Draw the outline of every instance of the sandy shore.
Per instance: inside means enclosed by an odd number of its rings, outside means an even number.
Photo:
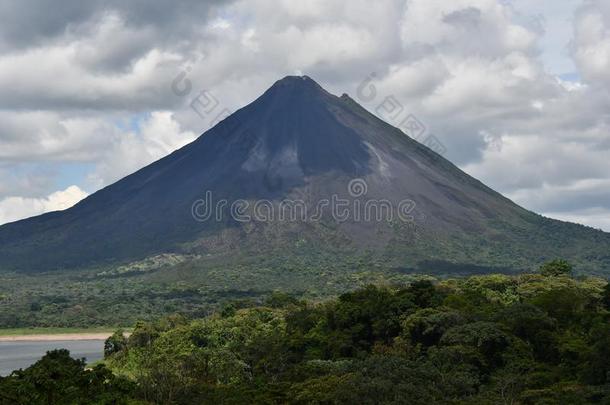
[[[68,333],[64,334],[41,334],[5,336],[0,336],[0,342],[8,342],[31,341],[35,342],[38,341],[68,341],[91,340],[105,340],[113,334],[111,333]]]

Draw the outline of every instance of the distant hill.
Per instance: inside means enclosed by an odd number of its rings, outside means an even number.
[[[189,145],[99,191],[69,209],[0,226],[0,269],[33,272],[124,264],[167,253],[195,257],[223,257],[227,262],[242,256],[346,254],[369,251],[397,268],[424,268],[428,263],[462,272],[480,272],[484,268],[521,270],[558,256],[572,261],[580,271],[610,274],[610,234],[579,225],[544,218],[517,205],[470,176],[439,155],[366,111],[346,94],[340,97],[330,94],[308,77],[290,77],[278,81],[254,102],[234,113]]]

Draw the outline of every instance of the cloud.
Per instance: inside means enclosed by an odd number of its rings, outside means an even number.
[[[606,232],[610,231],[610,210],[601,208],[594,208],[596,209],[579,210],[568,213],[564,212],[547,212],[543,213],[545,216],[569,222],[580,223],[591,227],[597,229],[605,230]]]
[[[71,162],[84,162],[94,170],[84,177],[88,180],[86,184],[80,184],[81,188],[97,190],[193,141],[198,136],[195,132],[183,130],[170,111],[154,111],[143,115],[114,115],[111,120],[89,116],[64,117],[59,114],[34,112],[28,113],[0,113],[0,130],[9,131],[22,136],[0,138],[0,198],[18,195],[32,201],[44,200],[57,180],[59,174],[54,166]],[[4,213],[8,206],[0,205],[0,219],[15,216]]]
[[[10,196],[34,197],[48,194],[54,190],[53,179],[55,174],[53,170],[43,165],[23,163],[6,163],[0,165],[0,199]]]
[[[392,66],[379,77],[375,84],[381,96],[367,106],[372,110],[386,96],[392,95],[420,119],[445,144],[450,158],[470,173],[528,208],[562,217],[579,218],[580,222],[591,223],[604,212],[610,211],[610,200],[604,190],[608,189],[610,134],[609,95],[597,84],[609,70],[599,69],[598,74],[584,73],[589,79],[586,83],[567,83],[550,74],[542,62],[538,45],[543,32],[537,24],[523,24],[513,8],[494,1],[478,0],[464,0],[448,3],[433,3],[422,0],[411,0],[407,5],[403,18],[401,37],[409,57]],[[593,41],[583,41],[593,44],[598,61],[585,54],[584,61],[598,65],[605,60],[604,52],[599,49],[607,45],[605,26],[594,29]],[[577,13],[576,29],[584,15],[594,14],[599,21],[601,11],[595,8],[601,2],[590,3]]]
[[[171,106],[178,100],[171,95],[169,83],[178,70],[181,57],[155,48],[151,49],[132,63],[127,70],[120,72],[109,72],[101,74],[89,66],[92,56],[80,53],[77,44],[32,49],[22,53],[0,56],[0,96],[3,100],[2,108],[17,110],[71,110],[93,109],[100,110],[138,110]],[[44,60],[44,69],[40,68],[40,60]]]
[[[90,176],[90,181],[98,188],[110,184],[131,173],[161,158],[196,139],[196,133],[189,131],[182,131],[179,124],[175,121],[172,113],[165,111],[155,111],[138,123],[139,130],[117,133],[111,144],[103,153],[95,170]]]
[[[85,161],[93,159],[100,148],[104,145],[108,131],[111,126],[106,123],[104,128],[102,124],[107,122],[103,119],[84,115],[68,115],[53,111],[19,111],[1,110],[0,115],[0,159],[4,162],[38,162],[47,160],[60,161]]]
[[[48,212],[67,209],[89,195],[74,184],[64,190],[55,192],[43,198],[8,197],[0,200],[0,224],[9,222],[28,217],[42,214]]]
[[[197,25],[206,20],[215,7],[230,3],[228,0],[176,0],[171,2],[138,0],[126,2],[118,0],[90,0],[85,2],[77,0],[63,0],[59,2],[51,0],[36,0],[25,3],[2,0],[0,4],[0,38],[4,38],[1,44],[5,49],[11,50],[43,45],[57,40],[70,31],[87,29],[94,21],[107,14],[119,14],[136,30],[153,27],[156,34],[155,41],[160,42],[188,38]]]
[[[607,1],[599,0],[586,0],[577,12],[574,24],[575,35],[572,44],[572,54],[584,78],[592,84],[605,86],[606,90],[610,90],[610,5]]]
[[[49,109],[142,110],[175,108],[179,100],[171,93],[169,84],[184,64],[200,57],[207,39],[206,28],[217,7],[231,1],[206,1],[182,0],[171,2],[129,2],[93,0],[86,2],[65,1],[60,3],[40,0],[24,4],[0,0],[0,39],[0,49],[5,48],[0,54],[0,108],[35,110]]]

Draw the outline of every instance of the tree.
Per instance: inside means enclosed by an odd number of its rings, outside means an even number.
[[[565,276],[570,276],[573,270],[573,266],[567,261],[562,259],[558,259],[545,263],[540,267],[539,272],[544,276],[552,277]]]
[[[289,294],[282,292],[278,291],[274,291],[265,301],[265,306],[268,306],[272,308],[286,308],[292,306],[299,305],[299,300],[295,297]]]
[[[412,300],[415,304],[421,308],[425,308],[437,306],[441,303],[443,298],[437,289],[431,281],[427,280],[418,280],[409,285],[408,292],[412,295]]]
[[[401,332],[400,317],[404,314],[411,313],[415,308],[410,291],[402,290],[395,293],[387,289],[371,285],[357,291],[341,295],[335,304],[327,307],[323,323],[325,336],[323,340],[327,352],[332,359],[347,356],[353,356],[359,353],[370,352],[375,342],[389,343]]]
[[[124,355],[112,356],[108,363],[120,375],[131,375],[137,382],[139,398],[156,403],[326,403],[391,404],[471,403],[475,404],[610,403],[610,314],[601,304],[608,289],[604,280],[524,274],[516,277],[493,275],[438,283],[422,282],[402,287],[367,286],[324,303],[296,303],[282,295],[276,295],[261,307],[235,310],[233,314],[218,314],[184,324],[180,322],[141,324],[136,330],[140,347],[130,344]],[[13,391],[4,390],[0,379],[0,396]],[[561,275],[566,271],[549,271],[548,274]]]
[[[127,339],[124,335],[123,330],[119,329],[111,336],[105,341],[104,348],[104,357],[107,358],[116,353],[123,351],[127,346]]]
[[[43,358],[27,369],[14,372],[8,377],[0,379],[0,403],[5,404],[75,404],[94,403],[103,404],[124,403],[132,396],[134,388],[133,384],[126,380],[115,376],[105,366],[100,365],[88,370],[83,359],[74,359],[70,357],[69,351],[62,349],[48,352]]]
[[[445,308],[441,309],[427,308],[418,311],[405,318],[402,324],[402,337],[416,344],[421,344],[426,347],[434,345],[437,345],[444,333],[452,327],[465,323],[465,319],[459,312]]]
[[[590,351],[587,355],[587,360],[584,373],[584,380],[591,384],[606,384],[610,382],[610,325],[604,322],[597,325],[593,328],[590,334]]]
[[[459,325],[448,330],[442,337],[440,341],[441,345],[450,345],[469,346],[477,349],[486,359],[489,366],[494,367],[502,364],[502,359],[501,355],[508,347],[510,343],[510,337],[501,329],[500,325],[490,322],[479,321],[463,325]]]
[[[605,287],[602,294],[602,303],[605,308],[605,309],[610,310],[610,283],[607,283]]]
[[[153,342],[160,334],[156,329],[153,324],[148,322],[138,321],[135,326],[133,331],[128,340],[129,347],[145,347],[150,346]]]
[[[556,360],[558,355],[556,345],[556,337],[555,333],[557,325],[557,321],[553,318],[549,317],[547,313],[540,308],[530,303],[516,303],[498,312],[495,317],[497,322],[505,325],[512,334],[528,343],[531,347],[536,358],[546,361]]]

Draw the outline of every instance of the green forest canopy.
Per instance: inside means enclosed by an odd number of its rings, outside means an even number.
[[[118,331],[106,343],[105,363],[90,370],[63,352],[53,352],[28,369],[0,380],[0,396],[5,403],[78,403],[86,400],[99,403],[175,403],[179,404],[228,403],[376,404],[407,403],[501,404],[610,403],[610,286],[600,278],[575,279],[557,263],[538,274],[474,276],[437,282],[419,281],[403,286],[370,286],[342,295],[336,299],[315,304],[280,293],[273,294],[263,306],[245,307],[239,301],[208,317],[191,321],[177,315],[150,322],[138,322],[129,338]],[[63,372],[52,373],[48,364]],[[66,402],[58,402],[60,397],[72,399]]]

